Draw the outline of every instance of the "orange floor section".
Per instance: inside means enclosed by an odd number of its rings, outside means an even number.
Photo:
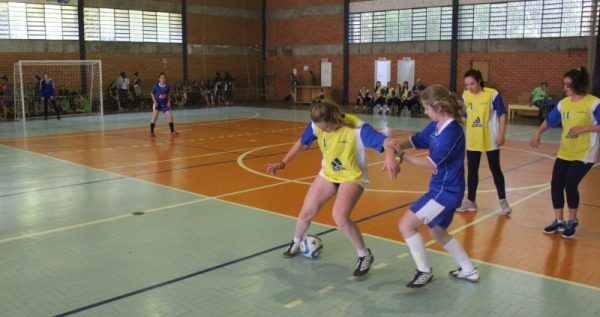
[[[160,184],[293,216],[297,215],[308,186],[302,182],[310,183],[320,168],[321,153],[315,148],[304,151],[278,175],[281,179],[274,179],[243,169],[237,160],[244,154],[243,164],[259,173],[265,173],[265,163],[280,161],[291,145],[303,132],[305,124],[281,121],[253,119],[234,123],[196,124],[178,124],[181,135],[174,137],[162,132],[152,140],[145,128],[132,128],[113,130],[103,133],[96,132],[1,141],[6,145],[20,148],[106,171],[139,178]],[[482,159],[478,200],[479,210],[477,214],[456,214],[450,230],[459,230],[455,235],[464,245],[471,257],[501,265],[600,287],[600,274],[591,259],[600,259],[600,169],[593,168],[580,185],[581,205],[579,216],[580,224],[576,239],[566,240],[557,235],[544,235],[541,229],[553,219],[549,188],[553,159],[549,157],[557,150],[557,145],[543,145],[541,149],[533,151],[524,142],[508,141],[501,153],[502,168],[505,174],[509,202],[513,204],[513,214],[510,218],[495,215],[486,217],[498,209],[497,198],[486,160]],[[402,241],[396,225],[400,217],[427,187],[429,172],[404,164],[398,179],[393,182],[380,172],[382,155],[370,150],[368,154],[371,183],[355,208],[353,219],[360,219],[388,210],[389,212],[361,223],[360,227],[365,233]],[[317,221],[334,225],[330,213],[331,201],[317,217]],[[410,134],[402,131],[393,131],[393,136],[404,139]],[[433,244],[431,248],[443,250],[440,246]]]

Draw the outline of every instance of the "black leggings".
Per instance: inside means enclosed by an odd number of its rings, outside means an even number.
[[[479,178],[478,173],[482,152],[476,151],[471,151],[467,150],[468,170],[468,199],[471,201],[475,201]],[[500,149],[490,151],[486,152],[489,167],[492,174],[499,199],[506,199],[504,175],[501,170],[500,161]]]
[[[577,209],[579,206],[579,198],[578,185],[592,167],[594,163],[587,163],[580,161],[568,161],[557,158],[556,159],[552,173],[551,188],[551,194],[554,209],[564,209],[564,191],[566,194],[568,207],[571,209]]]
[[[59,108],[58,108],[54,99],[49,99],[52,97],[45,97],[47,98],[43,98],[44,108],[44,118],[47,118],[48,114],[48,102],[50,101],[51,104],[55,111],[57,118],[60,118]]]

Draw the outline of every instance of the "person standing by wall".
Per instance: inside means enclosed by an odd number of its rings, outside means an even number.
[[[40,82],[39,90],[40,92],[40,96],[44,104],[44,120],[47,120],[48,112],[48,102],[50,102],[54,109],[56,113],[57,119],[60,120],[60,116],[59,109],[54,98],[56,90],[55,87],[55,82],[49,78],[49,74],[44,72],[43,78]]]
[[[121,72],[121,73],[117,80],[117,87],[119,94],[119,104],[120,110],[127,110],[128,106],[128,95],[130,86],[130,82],[128,78],[126,76],[125,72]]]

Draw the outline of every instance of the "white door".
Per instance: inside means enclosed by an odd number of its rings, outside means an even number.
[[[321,61],[321,86],[324,87],[332,87],[332,63],[329,61]]]
[[[373,85],[373,87],[378,80],[382,83],[382,86],[386,86],[387,82],[391,82],[391,61],[389,60],[376,60],[375,63],[375,74],[374,78],[375,78]]]

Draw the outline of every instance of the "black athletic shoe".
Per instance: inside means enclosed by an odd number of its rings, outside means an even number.
[[[405,285],[410,288],[418,288],[422,287],[431,282],[433,278],[433,276],[432,269],[430,273],[424,272],[422,272],[417,269],[417,272],[412,281]]]
[[[299,247],[297,247],[294,251],[294,241],[292,241],[289,245],[287,249],[284,251],[283,256],[287,258],[295,257],[295,256],[299,254]]]
[[[374,257],[370,249],[367,249],[367,250],[369,254],[363,257],[359,257],[357,261],[355,269],[353,273],[354,276],[362,276],[368,273],[372,264],[374,261]]]

